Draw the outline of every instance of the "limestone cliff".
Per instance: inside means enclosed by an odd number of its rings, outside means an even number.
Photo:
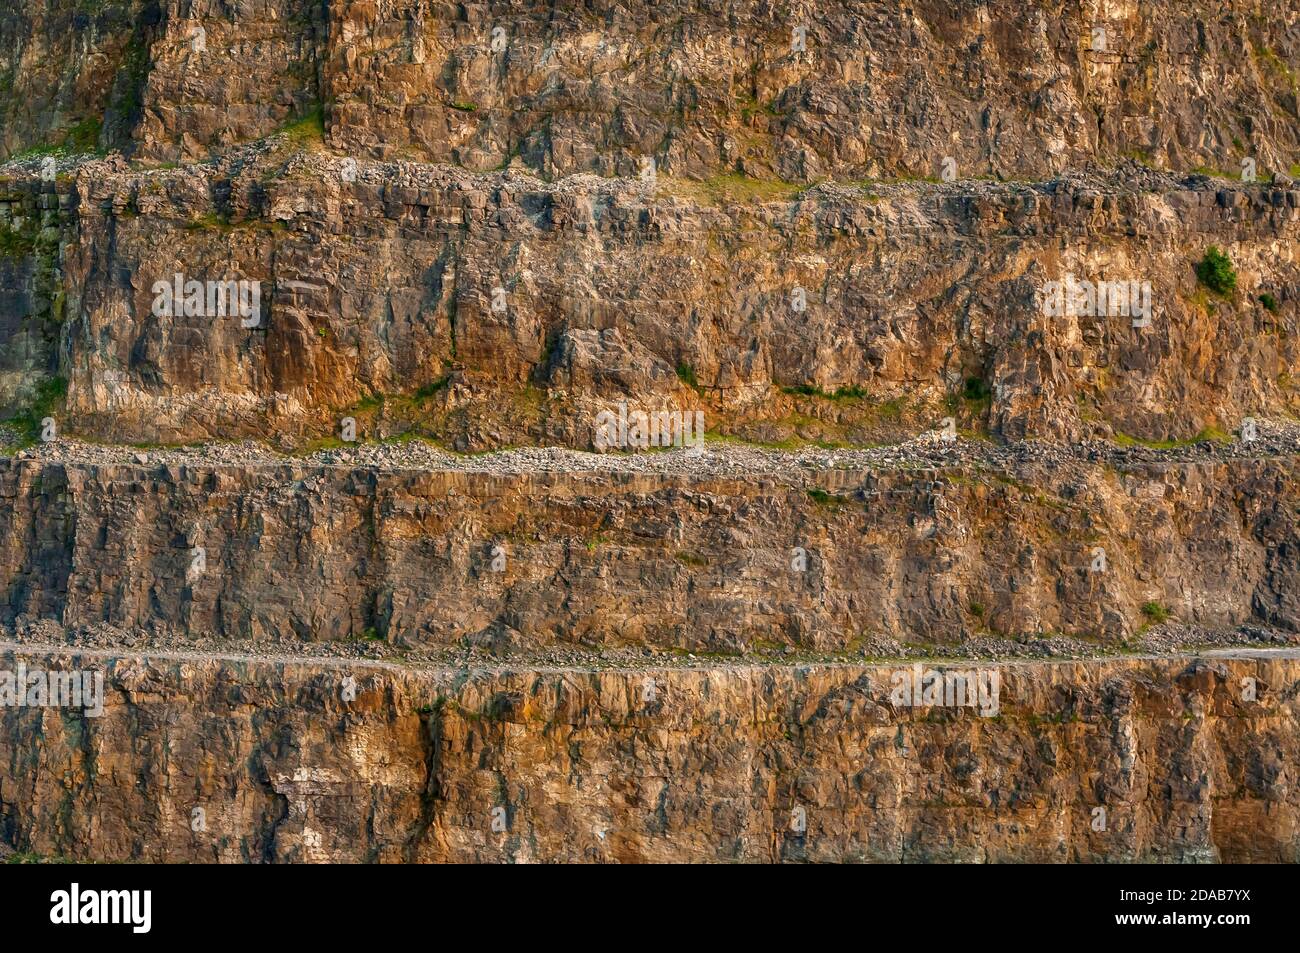
[[[896,666],[718,667],[703,671],[650,667],[635,672],[418,670],[369,664],[26,651],[26,664],[106,671],[103,717],[0,707],[0,828],[9,842],[36,853],[103,860],[266,862],[737,861],[1070,861],[1295,862],[1300,859],[1300,802],[1294,773],[1300,758],[1300,664],[1293,653],[1001,665],[1000,710],[990,718],[976,710],[892,705]]]
[[[0,10],[0,587],[0,820],[0,851],[102,861],[1300,861],[1297,784],[1300,599],[1300,12],[1251,0],[662,0],[36,0]],[[9,687],[19,669],[102,675],[103,714]],[[992,690],[992,709],[893,692],[906,673]]]
[[[660,454],[660,467],[613,461],[594,473],[574,454],[545,469],[522,457],[405,461],[402,467],[363,465],[364,457],[289,462],[252,454],[225,464],[184,452],[83,455],[84,463],[51,454],[0,463],[0,570],[7,582],[4,621],[49,618],[67,626],[98,624],[282,643],[358,639],[369,631],[399,646],[472,644],[519,649],[564,644],[661,647],[732,652],[786,646],[835,651],[858,648],[872,635],[952,646],[985,632],[1013,638],[1073,635],[1115,645],[1152,621],[1142,610],[1153,603],[1183,622],[1221,630],[1248,624],[1300,632],[1300,476],[1293,445],[1286,456],[1114,465],[1052,456],[1020,460],[937,452],[922,470],[920,454],[881,464],[847,452],[829,469],[770,454],[745,468],[725,452]]]

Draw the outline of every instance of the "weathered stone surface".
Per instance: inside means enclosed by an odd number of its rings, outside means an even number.
[[[336,432],[341,416],[355,416],[365,438],[415,429],[471,450],[522,442],[590,446],[596,414],[626,398],[634,407],[704,409],[708,427],[765,439],[893,440],[935,427],[944,415],[1004,438],[1132,435],[1148,439],[1187,438],[1208,427],[1234,431],[1245,416],[1289,415],[1299,410],[1300,192],[1141,173],[1064,179],[1036,186],[986,184],[881,186],[882,195],[827,185],[779,202],[719,206],[626,182],[576,178],[555,186],[508,174],[477,176],[426,166],[366,166],[349,185],[336,158],[270,149],[216,165],[137,174],[111,162],[90,163],[45,192],[18,176],[24,201],[57,196],[62,245],[5,268],[4,319],[34,342],[4,356],[12,388],[57,369],[68,381],[66,428],[104,439],[163,442],[244,436],[298,442]],[[154,284],[179,274],[201,281],[256,280],[263,288],[259,325],[246,328],[238,317],[156,315]],[[1070,275],[1089,281],[1150,281],[1152,325],[1137,329],[1129,316],[1046,315],[1042,289]],[[1240,278],[1236,297],[1216,300],[1198,285],[1195,264],[1216,243],[1228,251]],[[66,315],[61,325],[26,316],[33,311]],[[805,292],[806,311],[791,307],[796,288]],[[17,388],[4,396],[17,408],[26,394]],[[42,267],[58,279],[36,283]]]
[[[102,143],[158,160],[192,159],[271,132],[296,115],[322,105],[330,145],[356,155],[418,157],[484,171],[515,160],[545,174],[635,174],[642,157],[654,157],[666,173],[698,177],[726,170],[806,181],[826,176],[937,175],[944,155],[970,175],[1040,178],[1090,161],[1136,154],[1167,168],[1217,167],[1236,171],[1243,155],[1257,156],[1261,168],[1286,171],[1300,148],[1294,68],[1300,57],[1293,10],[1244,0],[1108,4],[1102,8],[1019,0],[996,4],[939,0],[769,4],[764,0],[553,3],[513,0],[469,4],[426,0],[184,0],[49,0],[14,6],[0,17],[0,73],[9,83],[0,113],[0,156],[65,139],[78,122],[103,120]]]
[[[1300,216],[1297,13],[1244,0],[1065,5],[1038,0],[866,2],[433,0],[41,0],[0,11],[0,214],[0,628],[0,677],[16,662],[107,671],[104,717],[0,701],[0,849],[109,861],[1300,861],[1297,698],[1300,687]],[[1001,677],[1001,711],[907,708],[890,699],[891,660],[940,654]],[[587,454],[599,412],[622,408],[703,413],[711,440],[697,452]],[[1150,282],[1152,319],[1044,308],[1049,283]],[[256,317],[158,308],[156,283],[255,282]],[[1186,655],[1246,641],[1290,649]],[[1232,267],[1197,274],[1213,245]],[[1081,659],[1009,665],[1007,656]]]
[[[1246,657],[1135,659],[1000,665],[999,714],[988,718],[969,708],[907,708],[891,704],[894,668],[852,666],[671,668],[636,671],[419,671],[393,666],[44,653],[0,656],[9,665],[106,670],[104,716],[31,708],[0,708],[0,831],[22,850],[96,860],[207,861],[1072,861],[1295,862],[1300,859],[1300,802],[1294,771],[1300,760],[1300,663],[1294,652]],[[1243,679],[1254,679],[1256,701],[1243,701]],[[194,830],[195,808],[203,810],[204,829]],[[493,832],[495,809],[508,829]],[[356,698],[342,700],[350,677]]]
[[[949,645],[987,630],[1012,636],[1070,634],[1116,641],[1143,624],[1142,606],[1156,602],[1184,622],[1225,629],[1247,622],[1300,631],[1300,476],[1295,457],[1124,468],[1065,462],[986,469],[978,465],[693,477],[687,474],[391,471],[322,466],[86,465],[0,460],[0,574],[7,580],[5,618],[53,619],[69,627],[104,622],[126,629],[169,629],[195,637],[293,642],[360,638],[368,629],[398,645],[464,643],[517,648],[560,644],[672,646],[694,650],[735,651],[778,645],[841,651],[874,634]],[[195,547],[202,546],[207,568],[191,576]],[[1105,571],[1093,571],[1097,546],[1105,550]]]

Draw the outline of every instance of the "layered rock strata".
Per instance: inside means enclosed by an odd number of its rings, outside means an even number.
[[[38,708],[0,708],[0,824],[6,840],[24,851],[86,859],[210,862],[657,861],[1069,861],[1296,862],[1300,857],[1300,798],[1295,789],[1300,668],[1294,652],[998,665],[998,712],[986,717],[976,707],[901,707],[890,700],[906,668],[865,666],[658,668],[632,672],[553,670],[423,670],[368,664],[21,650],[4,663],[104,673],[103,715]]]
[[[48,618],[70,627],[97,623],[282,643],[379,637],[395,645],[472,644],[510,648],[573,644],[735,651],[786,645],[822,650],[851,650],[873,635],[949,645],[986,632],[1020,638],[1070,635],[1118,643],[1157,614],[1216,629],[1250,624],[1300,630],[1300,478],[1295,457],[1211,456],[1183,463],[1095,462],[1039,452],[917,451],[886,464],[847,452],[808,467],[780,454],[733,455],[725,449],[662,454],[650,465],[580,454],[561,455],[552,469],[516,456],[447,459],[442,468],[351,466],[330,454],[299,462],[251,454],[238,466],[183,452],[100,454],[107,462],[63,462],[52,452],[0,461],[0,559],[9,621]]]

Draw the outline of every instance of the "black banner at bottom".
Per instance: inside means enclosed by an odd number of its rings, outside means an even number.
[[[783,921],[819,930],[895,923],[939,941],[945,933],[1044,940],[1133,935],[1176,942],[1229,942],[1281,935],[1292,919],[1285,909],[1290,870],[1274,866],[880,866],[762,874],[744,869],[601,870],[599,883],[588,883],[583,869],[533,880],[530,873],[420,867],[270,867],[11,865],[0,867],[0,890],[6,901],[6,937],[45,932],[71,940],[109,939],[131,945],[161,941],[245,939],[341,943],[453,921],[496,941],[516,930],[521,938],[572,930],[588,939],[606,927],[622,937],[638,922],[650,936],[676,923],[696,941],[715,932],[720,939],[769,938],[773,926]]]

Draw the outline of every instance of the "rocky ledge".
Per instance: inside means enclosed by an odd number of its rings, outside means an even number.
[[[528,450],[466,458],[414,443],[361,446],[292,459],[255,446],[136,451],[59,441],[0,460],[0,569],[8,583],[3,621],[20,626],[37,621],[278,644],[327,641],[381,641],[402,648],[467,645],[501,652],[552,646],[675,649],[691,652],[858,651],[876,639],[956,647],[976,639],[1079,640],[1121,649],[1151,625],[1170,620],[1223,632],[1249,625],[1289,634],[1300,630],[1300,476],[1294,427],[1265,425],[1255,441],[1201,444],[1170,450],[926,442],[876,450],[783,452],[709,444],[705,449],[634,455]]]
[[[1196,656],[1115,658],[1083,662],[750,666],[742,660],[695,670],[655,665],[619,671],[543,667],[426,668],[352,660],[252,658],[219,652],[157,653],[6,645],[0,651],[6,669],[100,673],[99,713],[32,707],[0,707],[0,833],[22,852],[82,859],[209,862],[338,861],[1038,861],[1295,862],[1300,859],[1300,801],[1293,767],[1300,762],[1300,650],[1210,652]],[[924,692],[961,677],[971,696]]]

